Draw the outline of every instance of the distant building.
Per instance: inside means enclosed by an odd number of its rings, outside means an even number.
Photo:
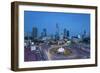
[[[72,36],[72,42],[77,43],[81,40],[76,36]]]
[[[42,36],[43,34],[43,37],[46,37],[47,35],[47,31],[45,27],[43,30]]]
[[[63,40],[63,33],[61,33],[60,36],[60,40]]]
[[[54,40],[55,38],[55,36],[54,35],[50,35],[51,40]]]
[[[56,29],[55,40],[59,40],[59,26],[60,25],[56,24]]]
[[[86,36],[86,31],[85,29],[82,35],[82,38],[85,38]]]
[[[63,40],[59,40],[58,43],[58,45],[61,45],[65,43],[65,41]]]
[[[64,39],[68,39],[69,37],[69,30],[68,30],[65,28],[64,27],[63,34],[64,34],[63,37]]]
[[[43,32],[42,31],[40,37],[42,40],[43,36]]]
[[[31,42],[31,51],[37,50],[36,49],[36,45],[35,47],[34,42]]]
[[[80,40],[81,39],[81,35],[78,34],[77,36]]]
[[[70,35],[68,34],[70,34],[68,29],[67,31],[67,37],[68,39]]]
[[[63,38],[63,39],[67,39],[67,32],[66,27],[63,31],[63,35],[64,33]]]
[[[32,40],[32,33],[30,32],[24,32],[24,40],[28,40],[26,41],[31,40]]]
[[[59,35],[56,31],[55,38],[55,40],[59,40]]]
[[[43,42],[44,41],[49,40],[52,38],[49,36],[45,36],[47,37],[42,37]]]
[[[46,28],[44,28],[41,33],[40,39],[41,38],[42,39],[47,37],[47,32]]]
[[[32,30],[32,38],[33,40],[37,39],[38,35],[38,29],[35,27],[33,27]]]

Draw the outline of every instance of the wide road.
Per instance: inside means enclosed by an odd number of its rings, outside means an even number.
[[[72,53],[71,54],[66,56],[57,54],[53,55],[52,55],[51,59],[54,60],[60,60],[73,59],[85,59],[90,58],[90,48],[86,46],[88,45],[80,44],[82,45],[77,44],[73,44],[69,46],[64,46],[64,48],[70,50]]]
[[[50,45],[46,45],[45,43],[40,46],[37,46],[37,50],[33,51],[30,51],[29,47],[28,50],[26,47],[25,52],[25,61],[39,61],[52,60],[60,60],[73,59],[85,59],[90,58],[90,47],[86,45],[82,44],[72,44],[69,46],[64,46],[65,48],[71,50],[72,51],[71,55],[67,56],[58,55],[54,55],[50,54],[49,49],[52,47]]]

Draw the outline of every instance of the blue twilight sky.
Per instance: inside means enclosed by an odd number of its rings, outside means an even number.
[[[63,33],[63,29],[66,28],[68,31],[69,29],[70,35],[70,36],[74,36],[79,34],[82,35],[85,29],[86,31],[87,32],[85,33],[90,34],[90,14],[74,13],[69,13],[53,12],[47,12],[31,11],[24,11],[24,32],[32,32],[32,27],[37,27],[38,29],[38,34],[39,36],[42,31],[44,27],[45,29],[46,27],[48,35],[55,34],[56,30],[56,24],[58,24],[60,33]]]

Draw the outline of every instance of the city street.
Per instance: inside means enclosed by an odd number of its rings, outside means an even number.
[[[37,47],[37,50],[33,51],[30,50],[30,48],[25,48],[25,61],[39,61],[52,60],[61,60],[74,59],[86,59],[90,58],[90,50],[89,52],[90,48],[88,47],[86,46],[88,45],[81,44],[77,45],[79,44],[73,44],[69,46],[64,46],[64,48],[71,51],[71,54],[66,56],[59,54],[52,54],[50,53],[50,49],[51,49],[53,48],[49,45],[42,44],[42,45]]]

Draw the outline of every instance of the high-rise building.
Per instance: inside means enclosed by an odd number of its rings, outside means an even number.
[[[47,37],[47,32],[46,28],[44,28],[41,33],[41,37],[40,35],[41,39],[44,37]]]
[[[85,38],[86,36],[86,30],[84,30],[82,36],[82,38]]]
[[[31,38],[30,32],[25,32],[24,35],[24,39],[26,40],[30,40],[30,36]]]
[[[47,31],[45,27],[43,30],[43,37],[46,37],[47,35]]]
[[[68,39],[70,35],[69,34],[69,30],[67,30],[67,37]]]
[[[67,39],[67,32],[66,28],[64,28],[63,33],[63,38],[66,39]]]
[[[59,26],[60,25],[56,24],[56,30],[55,39],[58,40],[59,40]]]
[[[65,39],[69,38],[69,29],[68,31],[65,27],[63,33],[64,34],[63,37]]]
[[[28,40],[28,33],[26,32],[24,32],[24,39],[27,40]]]
[[[32,30],[32,38],[33,40],[37,39],[38,35],[38,29],[35,27],[33,27]]]

